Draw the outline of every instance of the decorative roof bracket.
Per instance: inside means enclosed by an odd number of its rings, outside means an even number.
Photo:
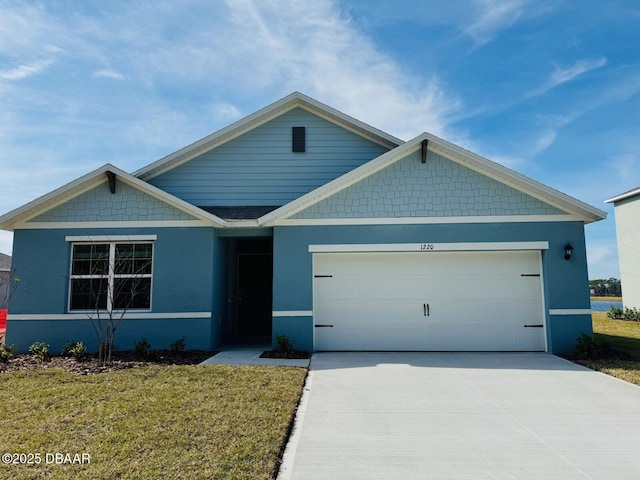
[[[109,185],[109,189],[112,194],[116,194],[116,174],[113,172],[108,170],[105,172],[108,179]]]
[[[426,139],[424,139],[421,143],[422,148],[421,153],[421,161],[424,165],[426,162],[427,156],[428,140]]]

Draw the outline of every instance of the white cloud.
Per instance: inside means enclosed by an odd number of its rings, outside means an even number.
[[[110,78],[120,80],[124,80],[125,78],[123,75],[116,71],[107,69],[104,69],[96,71],[91,75],[94,77],[99,77]]]
[[[474,40],[476,46],[480,46],[494,39],[494,38],[500,30],[508,29],[523,16],[525,6],[530,2],[527,0],[477,0],[476,3],[478,14],[473,23],[466,27],[464,31],[468,35]]]
[[[226,41],[234,47],[234,54],[243,57],[249,71],[237,76],[253,83],[252,88],[278,88],[282,94],[295,90],[299,90],[405,140],[425,131],[444,136],[453,115],[461,109],[461,101],[449,93],[434,74],[424,80],[413,77],[391,58],[381,53],[371,41],[353,28],[348,17],[343,16],[334,1],[291,1],[284,10],[277,1],[230,0],[228,4],[231,12],[232,29],[226,32]]]
[[[228,122],[237,120],[242,117],[242,112],[235,106],[229,103],[224,102],[218,104],[213,107],[213,111],[216,118],[222,122]]]
[[[35,62],[21,65],[17,67],[5,70],[0,70],[0,79],[11,80],[20,80],[40,73],[54,63],[53,60],[41,60]]]
[[[607,64],[607,58],[603,56],[598,58],[578,60],[571,65],[563,67],[556,65],[554,70],[544,84],[529,93],[527,97],[532,97],[541,95],[554,88],[563,84],[571,81],[577,77],[595,69],[601,68]]]

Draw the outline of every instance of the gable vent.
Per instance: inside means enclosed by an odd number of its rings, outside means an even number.
[[[292,127],[292,152],[297,153],[301,153],[306,151],[306,147],[305,143],[306,143],[305,127]]]

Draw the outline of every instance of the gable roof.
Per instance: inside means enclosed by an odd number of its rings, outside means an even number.
[[[605,200],[605,203],[614,203],[614,204],[620,201],[628,199],[636,196],[640,196],[640,187],[639,187],[623,193],[613,197],[607,200]]]
[[[426,132],[371,161],[271,212],[258,219],[258,223],[265,226],[274,225],[279,221],[287,218],[383,169],[397,161],[422,148],[422,142],[426,140],[428,144],[428,149],[462,165],[505,184],[579,218],[587,224],[607,217],[605,212],[503,166],[440,138]]]
[[[295,108],[302,108],[359,135],[388,148],[393,149],[404,142],[393,136],[345,114],[299,92],[293,93],[218,131],[134,172],[133,175],[144,180],[148,180],[176,167],[233,139]]]
[[[106,173],[111,172],[130,185],[213,226],[220,227],[264,227],[272,226],[350,186],[419,150],[424,140],[428,142],[428,149],[462,165],[566,212],[574,219],[589,223],[606,218],[605,212],[456,145],[428,133],[424,133],[405,143],[401,140],[355,119],[298,92],[294,93],[206,137],[131,174],[125,172],[110,164],[105,165],[0,217],[0,228],[8,230],[76,197],[107,181]],[[146,182],[150,179],[235,138],[295,108],[302,108],[390,149],[388,152],[360,166],[281,207],[269,207],[262,211],[250,208],[250,216],[240,207],[230,210],[217,210],[200,208]],[[640,188],[609,200],[616,201],[640,193]]]
[[[4,215],[0,216],[0,229],[12,231],[16,225],[27,221],[92,189],[108,181],[107,172],[115,174],[120,180],[178,209],[188,213],[196,218],[216,226],[223,226],[225,222],[220,218],[145,182],[110,164],[105,164],[97,169],[59,188],[9,212]]]

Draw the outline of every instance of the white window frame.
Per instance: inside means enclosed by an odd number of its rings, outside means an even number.
[[[73,280],[78,279],[88,280],[105,278],[105,275],[91,274],[73,275],[74,247],[77,245],[109,245],[108,272],[106,276],[107,282],[107,289],[106,308],[99,310],[103,312],[120,312],[124,309],[114,309],[113,305],[115,282],[116,279],[130,278],[150,278],[149,308],[128,308],[125,310],[134,310],[137,312],[151,312],[153,301],[152,297],[153,291],[153,266],[155,254],[155,238],[148,240],[129,240],[130,237],[117,238],[111,237],[105,237],[105,239],[98,238],[91,241],[76,241],[71,243],[71,250],[69,272],[68,312],[88,311],[85,309],[72,309],[72,299],[73,291],[72,284]],[[137,244],[151,245],[151,272],[148,274],[115,274],[116,256],[116,245],[126,245]],[[90,237],[74,237],[84,240]]]

